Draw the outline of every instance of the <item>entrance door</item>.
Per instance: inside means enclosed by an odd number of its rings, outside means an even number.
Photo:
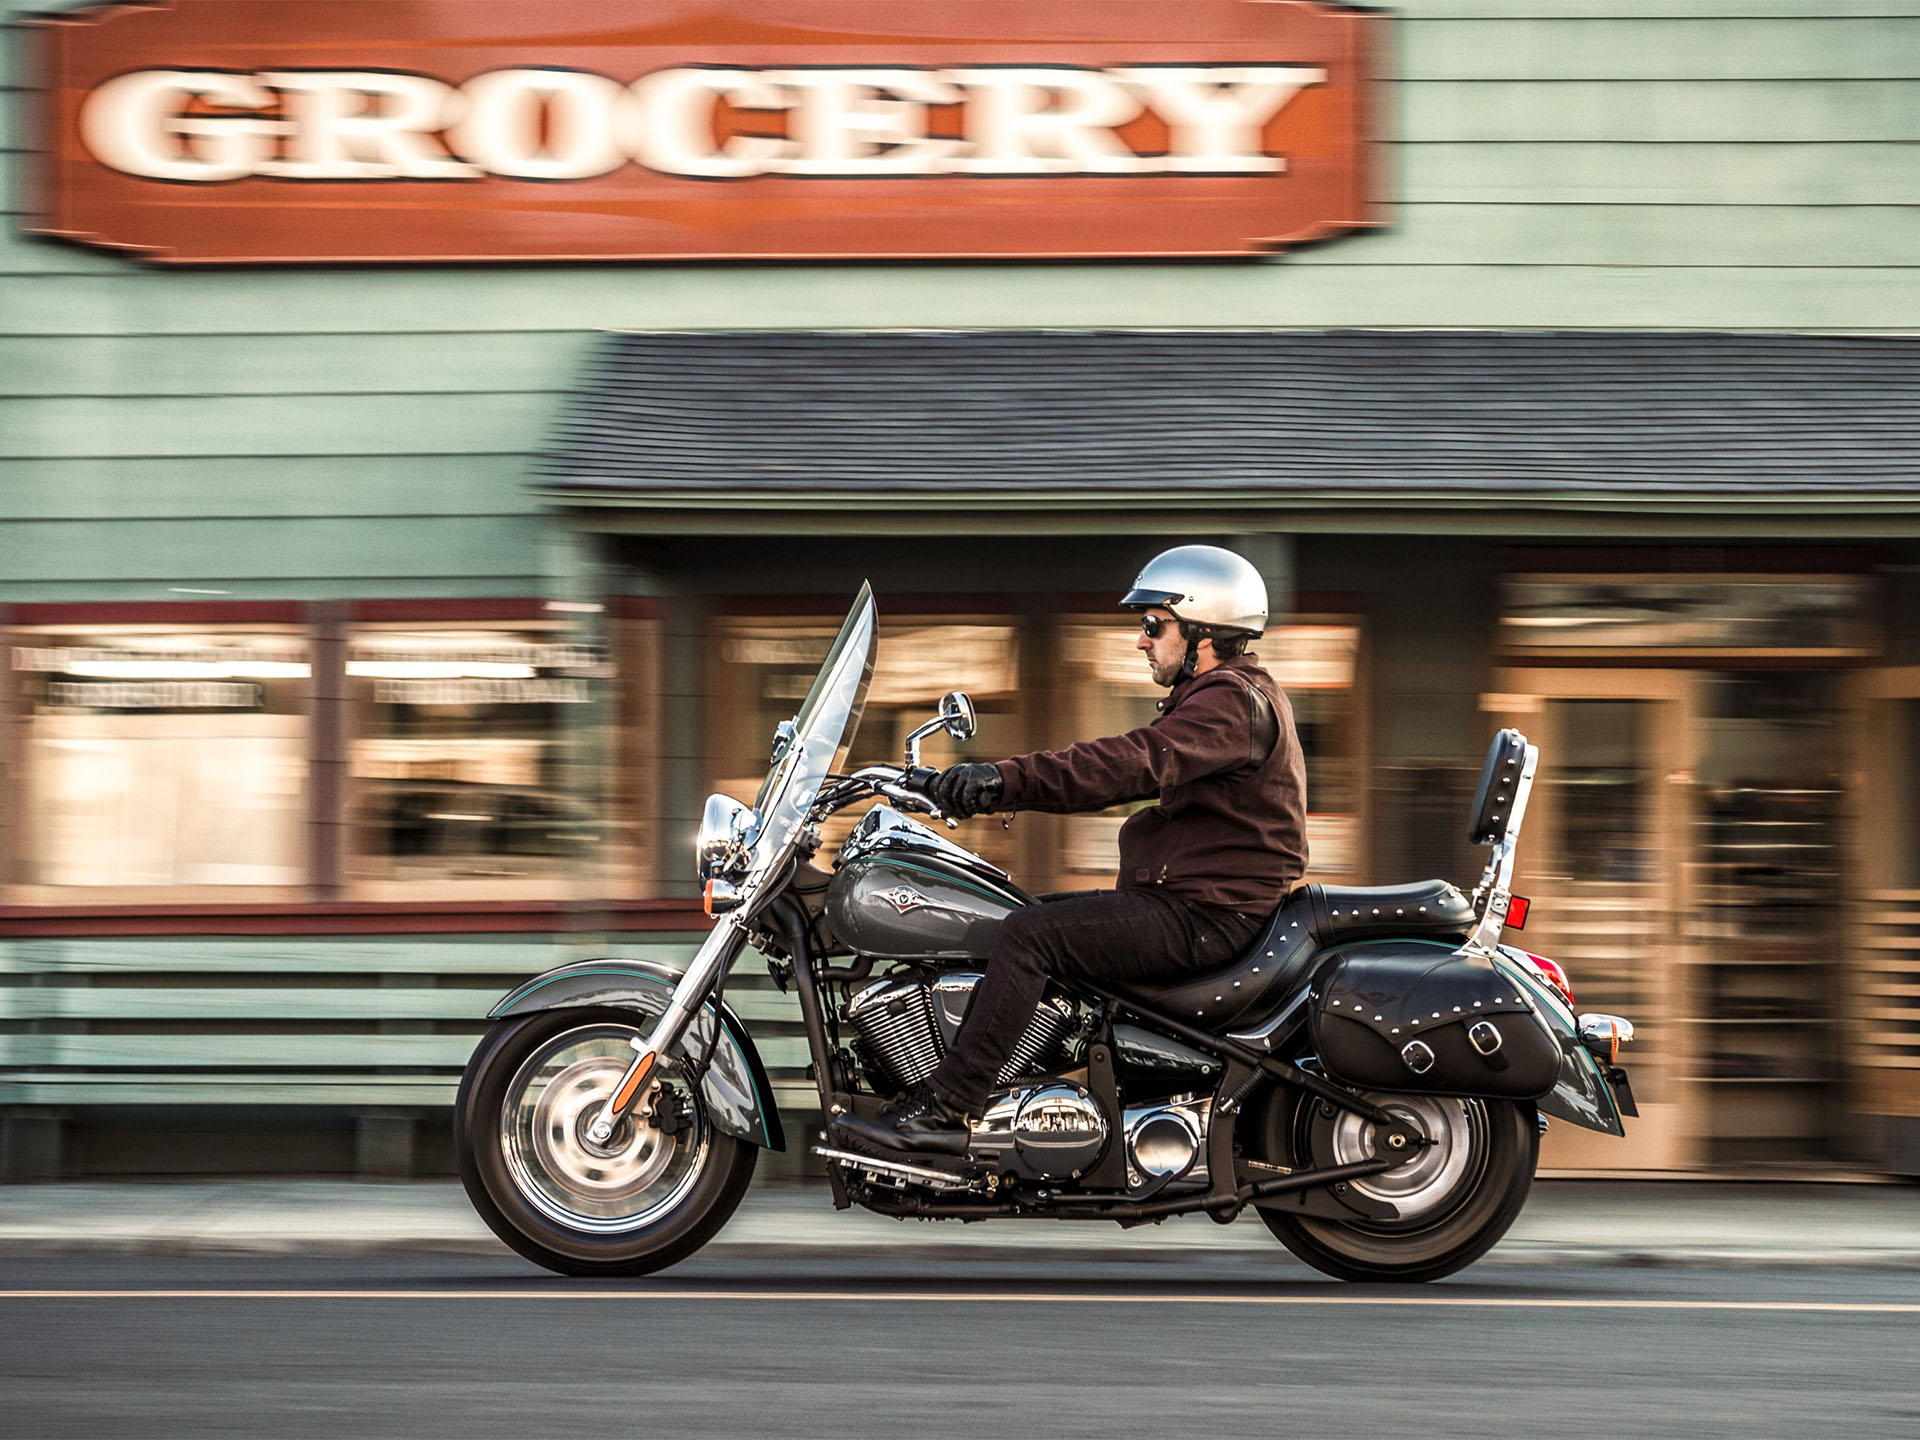
[[[1693,916],[1698,983],[1692,987],[1707,1161],[1716,1167],[1828,1165],[1842,1157],[1844,1098],[1838,1027],[1846,953],[1839,901],[1842,816],[1840,676],[1834,671],[1778,668],[1704,672],[1697,675],[1699,730],[1695,743]]]
[[[1827,1164],[1841,1158],[1845,1098],[1839,1027],[1846,944],[1841,927],[1842,715],[1837,672],[1798,668],[1635,671],[1571,668],[1506,671],[1490,704],[1541,745],[1541,769],[1521,848],[1515,887],[1535,903],[1522,943],[1565,964],[1581,1010],[1615,1011],[1634,1021],[1639,1037],[1625,1055],[1642,1112],[1624,1144],[1557,1126],[1543,1147],[1542,1166],[1648,1170]],[[1890,882],[1885,905],[1913,909]]]
[[[1862,675],[1859,680],[1863,733],[1857,764],[1861,778],[1861,843],[1857,863],[1848,867],[1856,882],[1849,898],[1852,946],[1858,959],[1845,1011],[1852,1021],[1847,1036],[1849,1054],[1855,1056],[1853,1109],[1882,1119],[1878,1126],[1882,1165],[1902,1173],[1920,1174],[1920,667],[1892,667]],[[1859,1149],[1871,1149],[1873,1138],[1863,1136]]]
[[[1485,704],[1501,724],[1518,725],[1541,750],[1540,766],[1520,844],[1514,890],[1533,901],[1525,931],[1508,933],[1508,941],[1561,962],[1571,979],[1578,1010],[1615,1012],[1634,1021],[1637,1039],[1624,1054],[1640,1111],[1624,1141],[1555,1122],[1542,1142],[1542,1169],[1674,1171],[1698,1162],[1697,1038],[1681,1020],[1692,1012],[1688,993],[1695,977],[1682,918],[1688,911],[1686,852],[1690,812],[1687,737],[1694,727],[1694,687],[1688,672],[1542,668],[1501,672]]]

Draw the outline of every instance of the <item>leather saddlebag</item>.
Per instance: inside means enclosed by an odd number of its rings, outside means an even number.
[[[1309,993],[1310,1023],[1321,1063],[1332,1077],[1352,1085],[1379,1090],[1528,1099],[1545,1095],[1555,1085],[1561,1060],[1558,1041],[1517,985],[1489,960],[1425,945],[1367,948],[1337,956],[1320,970]]]

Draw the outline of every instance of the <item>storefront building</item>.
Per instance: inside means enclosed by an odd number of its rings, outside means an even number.
[[[1920,1171],[1920,275],[1911,176],[1920,7],[1425,0],[1366,15],[1319,6],[1109,4],[1009,38],[963,5],[942,37],[882,25],[851,51],[792,41],[863,7],[743,6],[738,26],[605,37],[592,2],[542,8],[541,39],[474,35],[512,6],[406,6],[413,34],[333,36],[321,11],[183,0],[118,18],[8,28],[7,162],[16,211],[0,249],[0,1162],[8,1176],[272,1169],[417,1173],[445,1167],[445,1107],[488,1002],[517,978],[579,953],[683,954],[701,928],[688,839],[708,790],[749,791],[854,589],[870,577],[882,607],[881,658],[856,755],[888,758],[946,689],[969,690],[983,717],[974,759],[1063,744],[1154,713],[1114,599],[1157,548],[1192,539],[1235,546],[1267,574],[1278,619],[1259,651],[1292,695],[1310,762],[1312,878],[1362,884],[1478,873],[1463,836],[1467,792],[1492,729],[1518,723],[1544,750],[1518,887],[1534,901],[1522,942],[1567,964],[1582,1006],[1633,1016],[1642,1120],[1625,1143],[1553,1132],[1544,1166],[1657,1173]],[[972,821],[963,837],[1038,891],[1110,883],[1118,815]],[[787,999],[743,982],[740,1003],[794,1104],[809,1093]],[[695,132],[683,118],[698,99],[782,120]]]

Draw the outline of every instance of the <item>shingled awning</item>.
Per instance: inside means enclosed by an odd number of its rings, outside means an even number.
[[[790,510],[849,509],[893,499],[948,508],[1114,506],[1149,495],[1185,506],[1409,506],[1766,509],[1920,511],[1920,337],[1578,332],[1207,331],[833,332],[610,333],[601,340],[534,483],[559,504]]]

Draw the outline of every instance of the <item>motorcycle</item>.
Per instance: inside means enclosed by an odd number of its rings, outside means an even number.
[[[1300,886],[1275,910],[1252,947],[1229,968],[1147,984],[1085,982],[1051,987],[1007,1064],[962,1156],[867,1151],[822,1130],[811,1152],[824,1160],[833,1202],[899,1217],[1149,1223],[1188,1213],[1228,1223],[1249,1207],[1306,1264],[1347,1281],[1427,1281],[1468,1266],[1501,1239],[1526,1202],[1547,1117],[1618,1136],[1636,1109],[1618,1051],[1633,1030],[1620,1016],[1574,1013],[1571,985],[1556,963],[1501,942],[1525,904],[1508,890],[1539,751],[1516,730],[1501,730],[1488,752],[1471,809],[1470,838],[1491,853],[1471,895],[1440,879],[1385,888]],[[957,1035],[1002,919],[1033,900],[1005,873],[915,818],[939,819],[918,745],[938,729],[963,742],[975,732],[972,703],[956,691],[907,739],[905,761],[841,773],[873,671],[877,607],[864,585],[796,716],[776,729],[771,768],[752,806],[718,794],[708,800],[696,848],[707,911],[717,922],[683,972],[619,957],[569,963],[525,982],[498,1002],[459,1088],[454,1130],[464,1186],[478,1212],[507,1245],[550,1270],[573,1275],[642,1275],[684,1260],[720,1230],[743,1198],[761,1148],[785,1148],[781,1122],[754,1039],[723,996],[729,970],[751,945],[798,1002],[823,1116],[872,1115],[930,1074]],[[827,869],[815,865],[830,816],[871,801]]]

